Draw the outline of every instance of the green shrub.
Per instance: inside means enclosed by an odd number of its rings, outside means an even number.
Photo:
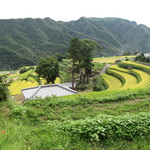
[[[150,113],[141,113],[137,115],[112,116],[106,115],[102,115],[98,116],[93,119],[89,118],[83,120],[71,121],[67,121],[58,125],[58,128],[62,130],[67,131],[71,134],[80,136],[82,138],[93,141],[98,141],[103,139],[112,138],[118,138],[130,140],[135,138],[137,137],[144,138],[144,137],[149,135],[150,133]]]
[[[0,76],[0,101],[4,101],[8,99],[9,95],[8,85],[10,84],[6,81],[7,76],[3,75],[4,76]]]
[[[105,81],[100,75],[99,77],[97,77],[93,78],[93,91],[102,91],[108,88],[108,85]]]

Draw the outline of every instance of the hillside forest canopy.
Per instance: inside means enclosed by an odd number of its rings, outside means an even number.
[[[76,37],[80,39],[90,39],[95,41],[102,46],[102,52],[94,51],[94,57],[109,56],[114,56],[121,55],[127,51],[131,51],[132,54],[137,51],[145,52],[149,52],[150,46],[150,30],[147,26],[140,24],[139,25],[135,22],[124,19],[118,18],[87,18],[83,17],[77,20],[68,22],[55,21],[49,18],[39,19],[41,18],[31,19],[33,18],[17,19],[12,19],[0,20],[0,70],[13,70],[23,66],[37,65],[40,57],[50,56],[56,53],[66,54],[69,45],[72,38]]]

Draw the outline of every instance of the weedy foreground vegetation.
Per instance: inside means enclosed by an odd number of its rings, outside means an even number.
[[[13,149],[18,150],[26,150],[30,149],[37,150],[75,150],[73,149],[82,150],[121,150],[119,149],[128,150],[150,150],[150,83],[150,67],[149,67],[132,62],[123,62],[116,66],[111,66],[106,74],[103,74],[102,77],[107,84],[108,88],[104,91],[92,92],[81,94],[62,97],[54,97],[43,99],[39,99],[31,101],[28,101],[22,104],[10,100],[0,102],[0,149],[5,150],[9,150]],[[130,77],[134,79],[134,84],[126,84],[130,81]]]

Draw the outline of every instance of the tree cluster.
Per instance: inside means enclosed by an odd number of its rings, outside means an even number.
[[[52,57],[42,58],[40,59],[39,64],[36,69],[35,71],[38,75],[38,77],[41,77],[46,79],[46,83],[48,84],[50,83],[54,83],[54,82],[57,76],[58,78],[59,74],[59,64],[55,57],[54,56],[50,56]]]
[[[75,71],[78,71],[80,75],[80,79],[78,83],[78,86],[80,86],[80,89],[84,89],[86,84],[90,83],[89,82],[89,79],[92,72],[93,63],[92,62],[92,57],[93,51],[97,49],[101,49],[100,45],[95,42],[95,41],[87,39],[83,39],[73,38],[70,43],[70,45],[68,51],[68,55],[72,62],[72,88],[74,88],[74,79],[75,81],[74,77]]]

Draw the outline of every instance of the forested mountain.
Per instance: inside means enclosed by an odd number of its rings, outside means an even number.
[[[75,37],[81,38],[92,39],[98,42],[103,47],[102,51],[98,52],[94,52],[94,56],[100,56],[121,55],[125,51],[139,51],[148,52],[150,49],[150,28],[144,25],[139,25],[138,26],[136,22],[132,22],[128,20],[117,18],[87,18],[83,17],[78,20],[69,22],[55,21],[49,18],[39,19],[41,18],[34,19],[30,18],[22,19],[16,19],[0,20],[0,69],[6,69],[10,68],[15,69],[24,65],[35,65],[37,62],[39,57],[46,56],[53,54],[57,52],[66,53],[69,44],[71,39]]]

